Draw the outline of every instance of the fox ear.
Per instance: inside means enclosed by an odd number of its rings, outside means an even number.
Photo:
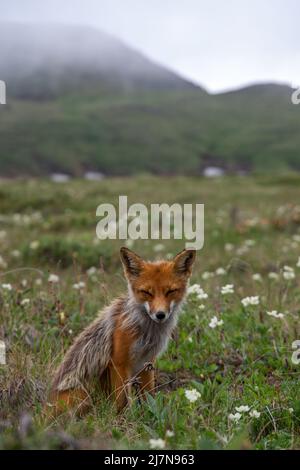
[[[120,248],[120,254],[122,263],[125,271],[125,274],[129,276],[137,276],[139,275],[142,268],[144,262],[143,259],[132,251],[125,247]]]
[[[174,268],[177,273],[190,276],[192,272],[192,268],[195,261],[196,255],[196,250],[187,250],[185,249],[175,256],[174,261],[173,259],[174,264]]]

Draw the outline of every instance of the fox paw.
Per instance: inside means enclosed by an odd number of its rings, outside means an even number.
[[[134,377],[130,379],[127,383],[134,387],[139,387],[141,385],[141,381],[140,377]]]
[[[150,371],[154,370],[154,364],[151,362],[146,362],[144,365],[144,370],[146,371]]]

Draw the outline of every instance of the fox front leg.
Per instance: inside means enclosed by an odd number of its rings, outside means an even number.
[[[122,365],[115,365],[110,368],[110,380],[112,392],[117,409],[118,412],[122,411],[126,406],[130,400],[131,390],[131,385],[129,380],[130,372],[128,368]]]

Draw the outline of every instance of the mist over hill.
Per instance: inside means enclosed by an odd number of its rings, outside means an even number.
[[[1,46],[0,63],[1,79],[8,83],[10,96],[25,98],[32,98],[47,99],[68,91],[83,91],[87,88],[101,83],[104,88],[128,92],[136,90],[175,89],[196,88],[193,84],[161,66],[155,64],[138,52],[130,48],[114,37],[90,27],[58,25],[57,24],[41,25],[10,23],[0,23],[0,42]]]
[[[78,26],[1,23],[0,28],[0,79],[7,82],[7,105],[0,106],[0,176],[47,175],[52,172],[65,172],[79,177],[86,171],[100,171],[106,174],[127,175],[142,172],[161,174],[201,174],[204,166],[221,166],[227,171],[279,171],[289,169],[300,170],[300,107],[291,104],[291,88],[283,84],[259,84],[217,95],[209,95],[205,90],[150,60],[117,39],[95,29]]]

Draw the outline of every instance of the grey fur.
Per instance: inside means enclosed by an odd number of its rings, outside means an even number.
[[[174,306],[170,315],[166,321],[162,323],[157,323],[151,319],[144,306],[136,302],[132,294],[130,295],[127,301],[126,309],[123,314],[124,318],[123,323],[123,328],[130,328],[136,331],[138,338],[134,344],[131,353],[132,358],[135,365],[134,370],[134,374],[141,370],[144,364],[149,361],[153,361],[157,356],[164,352],[167,346],[172,333],[177,324],[179,311],[183,303],[183,301]]]
[[[111,357],[112,347],[112,339],[116,315],[119,313],[120,305],[125,299],[119,299],[108,307],[88,326],[81,333],[67,352],[64,359],[55,376],[53,384],[53,389],[57,391],[61,391],[74,388],[85,387],[90,380],[96,376],[100,377],[107,367]]]
[[[69,348],[61,365],[56,373],[53,384],[53,391],[60,391],[77,388],[86,388],[90,380],[95,377],[100,378],[107,368],[111,359],[113,334],[117,316],[121,314],[123,318],[122,328],[130,328],[136,332],[138,338],[133,345],[131,353],[133,360],[134,367],[132,372],[133,376],[140,370],[147,361],[153,361],[154,358],[165,350],[172,332],[177,324],[178,315],[182,302],[174,306],[170,315],[164,323],[156,323],[148,315],[143,305],[138,304],[129,290],[129,296],[118,299],[103,311],[76,339],[73,345]]]

